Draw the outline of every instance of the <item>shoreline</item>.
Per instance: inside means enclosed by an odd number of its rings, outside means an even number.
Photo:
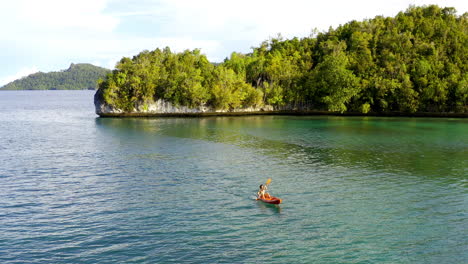
[[[101,113],[96,115],[102,118],[125,118],[140,117],[144,118],[159,117],[194,117],[237,116],[275,115],[298,116],[359,116],[366,117],[364,116],[377,117],[415,117],[438,118],[468,118],[468,113],[455,113],[445,112],[441,113],[425,112],[409,113],[397,112],[377,113],[375,112],[366,114],[357,112],[351,112],[345,113],[325,111],[312,111],[277,110],[279,111],[263,111],[241,112],[196,112],[192,113],[188,112],[184,113],[114,113]]]

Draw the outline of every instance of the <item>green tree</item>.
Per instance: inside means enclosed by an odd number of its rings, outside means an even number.
[[[420,111],[441,112],[452,111],[467,112],[468,32],[468,13],[458,16],[455,9],[431,5],[422,7],[412,6],[393,17],[380,16],[362,21],[353,21],[305,38],[283,39],[280,35],[263,42],[250,53],[244,54],[234,52],[220,64],[212,64],[197,50],[174,53],[168,48],[142,52],[131,59],[125,57],[117,64],[116,68],[99,86],[108,103],[129,112],[139,104],[161,99],[180,105],[194,107],[206,105],[225,110],[266,104],[283,109],[294,109],[299,105],[305,105],[309,109],[336,111],[385,112],[416,112]],[[41,75],[34,75],[31,79],[39,79]]]

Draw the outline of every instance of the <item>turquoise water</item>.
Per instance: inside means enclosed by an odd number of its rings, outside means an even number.
[[[0,263],[340,263],[464,263],[468,257],[468,119],[451,119],[263,116],[195,118],[101,119],[94,114],[93,93],[89,91],[6,91],[0,94]],[[281,206],[267,205],[252,199],[259,185],[272,177],[270,193],[283,199]]]

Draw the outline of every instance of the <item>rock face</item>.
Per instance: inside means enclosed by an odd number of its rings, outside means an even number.
[[[99,88],[95,93],[94,97],[95,113],[100,116],[108,114],[114,115],[118,114],[122,114],[123,112],[122,110],[113,108],[113,107],[105,103],[101,88],[100,90]]]
[[[98,90],[94,97],[95,111],[97,115],[102,116],[153,116],[176,115],[189,115],[218,114],[222,115],[224,113],[242,113],[265,112],[272,111],[274,110],[272,106],[265,106],[256,108],[252,107],[227,110],[216,110],[211,107],[203,106],[195,108],[190,108],[186,106],[177,106],[161,99],[151,103],[146,103],[137,104],[135,108],[130,112],[125,112],[121,109],[117,109],[105,103],[101,90]]]
[[[100,88],[96,93],[94,97],[95,110],[96,114],[102,117],[133,117],[170,116],[209,116],[238,115],[277,114],[300,115],[330,115],[369,116],[397,116],[420,117],[457,117],[468,118],[467,113],[404,113],[400,112],[378,113],[343,113],[320,110],[314,110],[308,106],[284,106],[280,107],[266,106],[255,108],[245,108],[225,110],[216,110],[210,107],[202,106],[195,108],[191,108],[184,106],[176,106],[169,102],[161,100],[147,104],[142,103],[137,105],[131,112],[126,112],[121,109],[115,108],[105,102]]]

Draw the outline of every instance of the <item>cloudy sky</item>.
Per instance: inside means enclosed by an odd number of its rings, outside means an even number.
[[[285,38],[309,36],[313,28],[323,31],[352,20],[360,20],[378,15],[392,16],[412,5],[439,4],[437,5],[455,7],[459,15],[468,11],[468,1],[464,0],[322,0],[238,0],[232,1],[210,0],[45,0],[1,0],[0,9],[0,86],[23,76],[39,71],[46,72],[66,69],[72,63],[89,63],[108,68],[113,68],[116,62],[123,56],[132,56],[142,51],[168,46],[174,51],[199,48],[206,54],[211,61],[220,62],[233,51],[250,52],[250,48],[279,33]]]

